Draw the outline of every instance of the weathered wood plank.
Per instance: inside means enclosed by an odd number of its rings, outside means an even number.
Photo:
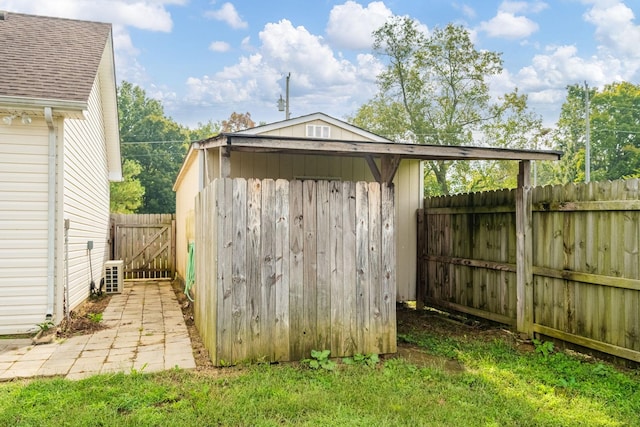
[[[271,179],[264,179],[262,183],[261,206],[260,246],[261,276],[260,284],[261,310],[260,324],[261,328],[260,336],[262,352],[264,352],[265,359],[271,361],[275,359],[275,344],[276,312],[275,308],[276,288],[278,281],[276,270],[276,204],[276,182]]]
[[[516,285],[517,289],[517,327],[518,331],[530,336],[532,335],[533,315],[533,290],[531,224],[531,212],[530,175],[530,161],[522,161],[519,163],[518,186],[516,193],[516,217],[517,259],[516,263],[517,267],[517,281]]]
[[[302,181],[295,180],[290,182],[289,191],[290,223],[290,267],[289,274],[290,278],[289,285],[290,325],[290,356],[292,360],[299,360],[309,356],[304,353],[304,348],[303,343],[306,335],[303,315],[304,311],[304,225],[305,220],[303,209],[303,186]]]
[[[378,354],[383,353],[383,344],[381,340],[382,328],[382,317],[381,256],[381,192],[379,183],[368,183],[368,204],[369,222],[367,227],[369,235],[368,240],[369,276],[369,300],[364,302],[369,305],[370,345],[366,353],[374,353]]]
[[[304,238],[303,242],[304,246],[303,257],[303,308],[302,312],[303,324],[302,346],[304,357],[309,357],[311,350],[316,349],[317,331],[317,223],[316,212],[317,208],[316,195],[316,183],[310,179],[303,182],[303,198]]]
[[[233,181],[227,178],[218,180],[218,188],[216,204],[217,210],[218,243],[217,248],[218,252],[218,269],[217,284],[222,294],[218,301],[217,315],[219,319],[218,344],[215,352],[220,356],[214,363],[219,364],[221,359],[231,363],[233,359],[232,351],[233,345],[233,285],[233,254],[234,240],[233,217]]]
[[[395,297],[396,293],[396,239],[395,241],[396,225],[394,199],[394,190],[393,186],[383,185],[381,197],[382,210],[381,245],[382,258],[381,262],[382,272],[381,285],[382,339],[381,353],[395,353],[397,350],[397,330]]]
[[[275,229],[275,270],[276,280],[274,340],[274,361],[285,361],[292,360],[290,350],[290,277],[290,234],[289,225],[292,218],[289,206],[290,197],[289,188],[289,182],[285,180],[276,180],[275,207],[276,220]]]
[[[330,286],[331,342],[330,348],[331,354],[336,355],[346,354],[347,350],[345,346],[345,338],[348,334],[347,324],[348,314],[345,309],[346,302],[344,289],[349,287],[344,278],[344,245],[346,238],[343,228],[343,183],[340,181],[331,181],[329,191],[329,234],[328,238],[330,255]]]
[[[233,242],[232,275],[233,290],[232,297],[233,306],[232,311],[232,334],[233,338],[232,349],[232,361],[241,361],[246,359],[249,354],[248,344],[249,338],[247,327],[248,320],[247,305],[247,279],[246,275],[247,265],[246,259],[247,253],[246,245],[247,233],[247,181],[243,179],[233,179]]]
[[[249,341],[247,357],[251,360],[261,360],[268,352],[263,348],[262,331],[263,327],[262,322],[262,289],[261,266],[261,221],[262,181],[250,178],[247,182],[247,224],[246,247],[246,283],[247,337]]]
[[[330,218],[331,214],[330,209],[330,196],[329,181],[322,180],[316,182],[316,226],[317,262],[316,269],[317,273],[316,290],[316,328],[315,349],[331,349],[331,332],[332,328],[331,321],[331,266]]]
[[[358,297],[356,255],[356,246],[357,242],[356,235],[357,231],[356,184],[351,181],[343,183],[342,201],[343,247],[343,284],[344,314],[344,333],[341,346],[345,356],[352,356],[358,352],[358,322],[357,305]]]
[[[357,351],[364,354],[371,348],[370,341],[370,298],[369,244],[369,220],[368,185],[364,182],[357,182],[356,187],[356,254],[356,302],[357,324]]]

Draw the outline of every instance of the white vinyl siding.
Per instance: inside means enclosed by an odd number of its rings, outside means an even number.
[[[65,120],[64,185],[63,219],[70,219],[69,242],[69,283],[70,305],[72,309],[87,298],[89,294],[91,277],[99,287],[104,261],[108,260],[109,250],[108,244],[109,234],[109,186],[105,142],[105,134],[98,81],[95,81],[90,95],[88,112],[85,120]],[[91,253],[91,273],[87,241],[93,241],[93,249]]]
[[[24,125],[17,119],[9,126],[0,123],[0,334],[25,333],[36,329],[36,324],[43,322],[46,314],[47,290],[47,256],[48,138],[48,129],[44,121],[34,119],[30,125]]]

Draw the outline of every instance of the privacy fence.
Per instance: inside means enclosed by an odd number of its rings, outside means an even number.
[[[532,291],[521,296],[533,300],[520,302],[532,307],[532,330],[541,334],[640,362],[640,215],[639,180],[633,180],[535,188],[531,192],[532,201],[531,224],[532,256],[525,259],[533,273]],[[516,238],[515,191],[498,191],[426,199],[424,209],[418,213],[419,241],[419,270],[418,297],[421,302],[445,307],[507,324],[515,324],[517,308],[516,279]]]
[[[175,214],[111,214],[112,258],[124,261],[124,279],[173,278],[175,274]]]
[[[395,277],[395,258],[393,189],[378,183],[327,181],[237,179],[216,179],[198,195],[196,203],[196,275],[194,313],[197,326],[215,365],[248,360],[285,361],[309,357],[312,349],[330,349],[332,357],[371,353],[392,353],[396,352]]]

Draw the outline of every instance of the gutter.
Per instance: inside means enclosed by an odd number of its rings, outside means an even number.
[[[48,159],[48,238],[47,261],[47,303],[46,320],[50,321],[53,319],[54,305],[54,275],[55,271],[54,267],[55,259],[55,232],[56,226],[55,222],[56,216],[56,137],[53,119],[52,107],[44,107],[44,117],[49,130]]]

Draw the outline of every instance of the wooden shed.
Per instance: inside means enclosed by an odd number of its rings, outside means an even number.
[[[195,243],[196,279],[194,289],[196,323],[215,364],[234,363],[247,359],[275,361],[296,360],[307,357],[312,349],[330,349],[333,356],[347,356],[359,353],[394,353],[396,349],[395,302],[416,299],[417,212],[422,202],[422,159],[499,159],[528,160],[558,159],[558,153],[467,147],[428,146],[396,143],[320,113],[229,134],[224,134],[192,144],[174,187],[176,194],[177,274],[185,277],[188,244]]]

